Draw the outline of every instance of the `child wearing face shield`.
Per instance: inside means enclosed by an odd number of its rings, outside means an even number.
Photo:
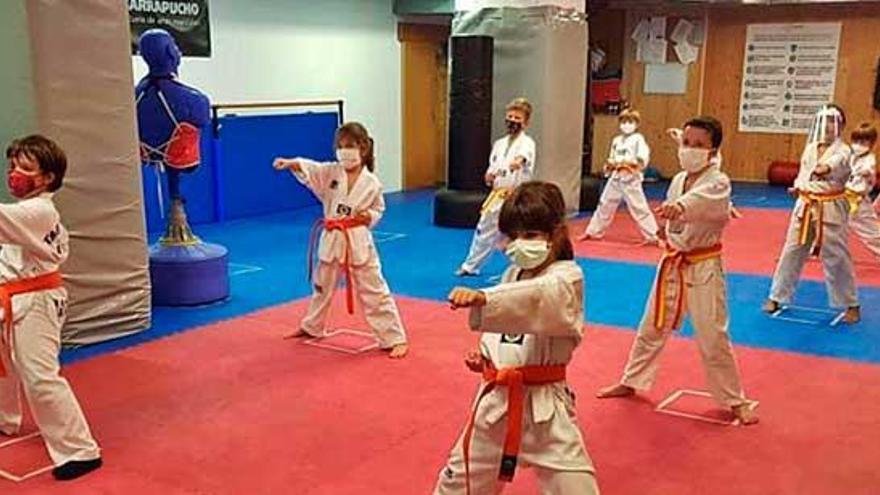
[[[276,159],[273,166],[278,170],[289,169],[297,179],[313,191],[323,205],[324,217],[313,230],[309,258],[309,268],[315,291],[306,315],[301,322],[299,328],[286,337],[322,337],[325,323],[340,273],[346,278],[346,308],[352,314],[355,294],[361,304],[368,324],[377,337],[381,349],[388,351],[391,358],[403,358],[408,351],[407,338],[397,307],[382,273],[378,256],[370,230],[379,222],[385,209],[381,183],[374,173],[374,160],[373,140],[361,124],[352,122],[344,125],[336,132],[337,162],[321,164],[304,158]],[[321,235],[317,248],[318,263],[313,278],[311,272],[314,265],[311,260],[318,231]]]
[[[519,185],[531,179],[534,173],[536,149],[535,141],[524,132],[528,126],[532,112],[532,105],[524,98],[516,98],[507,105],[505,119],[508,134],[495,142],[490,157],[490,164],[485,176],[485,183],[493,189],[482,205],[481,213],[467,258],[456,272],[457,276],[473,276],[478,275],[483,265],[487,262],[499,239],[498,226],[498,216],[504,199]]]
[[[54,205],[53,196],[62,186],[67,167],[66,153],[55,143],[39,134],[14,141],[6,150],[8,187],[11,194],[18,199],[17,203],[0,205],[0,307],[2,311],[2,326],[0,330],[0,436],[17,434],[23,421],[19,392],[21,388],[55,467],[52,474],[59,480],[75,479],[102,466],[101,453],[70,385],[60,374],[59,354],[61,346],[61,332],[65,319],[68,298],[59,269],[68,257],[68,234]]]
[[[637,224],[646,244],[656,244],[658,227],[647,201],[643,189],[643,173],[650,160],[650,149],[643,135],[637,131],[640,121],[640,115],[636,110],[626,109],[619,116],[621,134],[615,137],[612,142],[610,154],[604,168],[607,179],[599,204],[584,233],[578,240],[601,239],[612,222],[621,200],[625,202],[633,219]]]
[[[849,225],[865,245],[876,257],[880,260],[880,221],[869,197],[875,186],[876,176],[876,161],[875,156],[872,152],[877,140],[877,130],[870,122],[863,122],[851,134],[851,143],[852,154],[850,167],[851,174],[846,186],[847,195],[850,202],[850,214]],[[878,197],[876,204],[880,205],[880,197]]]
[[[672,332],[680,327],[685,316],[689,316],[703,364],[710,393],[719,404],[729,409],[740,424],[751,424],[757,421],[753,403],[745,398],[728,330],[729,322],[721,242],[723,231],[730,219],[730,180],[713,159],[717,154],[723,139],[721,124],[715,118],[705,116],[692,119],[685,124],[678,156],[683,171],[673,178],[667,193],[667,199],[656,211],[666,225],[662,233],[665,238],[666,250],[659,264],[655,281],[622,377],[618,383],[602,389],[596,394],[600,398],[632,396],[637,390],[647,390],[652,386],[658,372],[661,353]]]
[[[583,336],[584,314],[583,297],[584,283],[582,271],[575,261],[565,221],[565,204],[559,187],[545,182],[529,182],[517,187],[504,202],[499,215],[499,229],[509,240],[505,251],[513,264],[504,272],[500,285],[482,290],[455,288],[448,297],[453,309],[470,308],[470,328],[480,333],[479,350],[469,352],[465,358],[466,367],[483,376],[471,419],[452,451],[436,485],[435,495],[500,493],[505,483],[512,481],[517,465],[534,467],[542,494],[590,495],[599,493],[594,476],[595,471],[578,427],[573,394],[566,383],[566,367]]]
[[[856,323],[860,318],[853,265],[848,243],[847,229],[849,208],[845,187],[850,175],[851,149],[842,139],[845,122],[844,110],[835,105],[825,105],[817,112],[801,161],[799,172],[791,191],[797,198],[790,222],[784,246],[774,274],[769,297],[762,309],[768,313],[775,313],[783,305],[791,302],[805,262],[811,254],[818,255],[822,263],[831,305],[836,308],[845,308],[843,322]]]

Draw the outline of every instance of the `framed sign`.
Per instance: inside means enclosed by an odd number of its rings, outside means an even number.
[[[809,130],[814,114],[824,104],[832,102],[834,98],[841,27],[841,23],[807,23],[803,24],[750,24],[747,29],[740,104],[739,131],[744,132],[806,134]]]
[[[137,43],[140,36],[144,31],[154,28],[161,28],[167,31],[174,37],[184,56],[201,57],[211,57],[211,43],[208,4],[208,0],[128,0],[128,6],[132,44],[132,53],[137,55]]]

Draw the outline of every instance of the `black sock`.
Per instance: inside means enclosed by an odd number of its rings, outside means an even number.
[[[101,467],[102,465],[102,459],[100,458],[86,461],[70,461],[53,469],[53,476],[60,481],[67,481],[76,479],[84,475]]]

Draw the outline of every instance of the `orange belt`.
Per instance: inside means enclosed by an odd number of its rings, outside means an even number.
[[[715,245],[686,252],[671,250],[665,252],[660,262],[660,267],[656,282],[654,301],[654,327],[659,331],[663,331],[667,316],[667,306],[666,302],[667,290],[667,282],[670,272],[674,271],[679,287],[675,298],[672,331],[680,328],[684,315],[685,289],[684,272],[686,267],[711,259],[720,258],[722,254],[722,246],[720,243]]]
[[[481,214],[488,210],[492,206],[497,202],[502,201],[502,202],[509,196],[513,189],[507,188],[499,188],[492,190],[483,203],[481,207]]]
[[[3,320],[2,337],[10,353],[10,358],[13,351],[14,330],[14,319],[12,302],[12,298],[17,295],[42,291],[63,287],[63,280],[60,272],[56,271],[35,277],[12,281],[0,284],[0,306],[3,310]],[[7,372],[3,363],[2,359],[0,359],[0,376],[6,376]]]
[[[622,164],[617,164],[613,167],[615,171],[628,171],[632,173],[636,173],[640,171],[640,166],[633,164],[624,163]]]
[[[846,192],[828,193],[812,193],[800,191],[798,193],[799,198],[804,200],[805,205],[799,231],[799,245],[806,245],[809,231],[809,227],[812,222],[814,213],[813,206],[818,205],[816,232],[816,239],[814,243],[814,251],[817,255],[821,250],[824,239],[824,203],[829,202],[846,199]]]
[[[312,283],[313,277],[313,271],[315,263],[315,254],[318,250],[319,236],[322,230],[331,231],[338,230],[343,233],[345,241],[345,249],[343,261],[343,269],[345,277],[346,287],[346,306],[349,314],[354,314],[354,300],[353,283],[351,269],[351,241],[348,229],[363,225],[351,217],[345,217],[340,219],[319,219],[314,225],[311,232],[308,255],[308,271],[310,284]]]
[[[467,493],[470,494],[470,444],[478,407],[483,398],[498,386],[508,386],[507,429],[498,479],[507,482],[512,481],[515,472],[522,435],[524,392],[524,386],[543,385],[564,381],[566,377],[566,365],[527,366],[508,368],[497,370],[487,359],[484,363],[483,376],[485,384],[478,397],[463,437],[463,450],[465,466]]]

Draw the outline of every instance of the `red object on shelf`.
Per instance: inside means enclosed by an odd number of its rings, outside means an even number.
[[[621,100],[620,93],[621,79],[608,79],[606,80],[597,80],[591,82],[591,89],[592,105],[596,107],[603,107],[609,102],[617,102]]]
[[[792,186],[797,176],[799,169],[799,163],[795,162],[775,161],[770,164],[767,175],[768,182],[772,185]]]

